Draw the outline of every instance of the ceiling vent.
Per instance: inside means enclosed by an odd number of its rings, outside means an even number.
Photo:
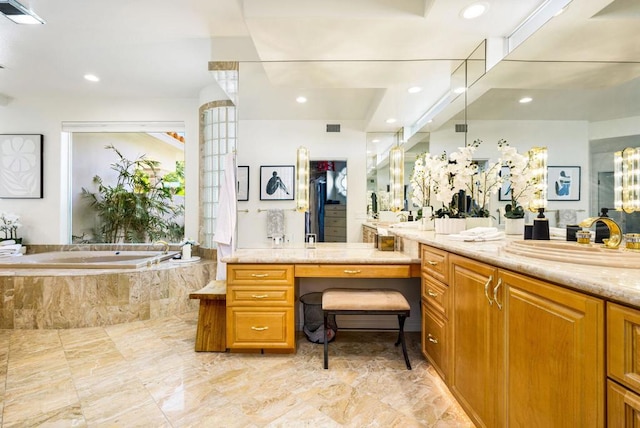
[[[468,128],[467,124],[455,124],[455,132],[462,132],[466,133],[468,129]]]
[[[340,132],[340,129],[341,125],[339,124],[327,124],[326,127],[326,132]]]

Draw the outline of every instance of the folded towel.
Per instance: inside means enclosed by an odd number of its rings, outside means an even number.
[[[461,235],[480,236],[486,235],[487,234],[492,234],[498,231],[496,227],[476,227],[474,228],[468,229],[460,232]]]
[[[0,241],[0,246],[16,244],[16,241],[12,239],[8,239],[6,240]]]
[[[281,209],[271,209],[267,211],[267,237],[271,238],[275,235],[284,236],[285,230],[285,224],[284,211]]]
[[[13,244],[9,245],[4,245],[0,247],[0,252],[14,252],[19,251],[22,246],[21,244]]]
[[[573,225],[577,224],[577,214],[575,209],[559,209],[558,212],[558,220],[557,227],[566,227],[566,225]]]

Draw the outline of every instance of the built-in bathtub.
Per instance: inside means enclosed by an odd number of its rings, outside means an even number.
[[[143,251],[62,251],[41,253],[19,256],[0,258],[0,268],[32,268],[75,269],[135,269],[149,266],[173,258],[179,252]]]
[[[125,245],[107,250],[99,247],[94,251],[87,251],[97,247],[79,248],[75,246],[40,246],[35,253],[23,256],[12,257],[11,263],[20,263],[18,267],[10,267],[5,259],[0,265],[0,329],[56,329],[104,326],[129,322],[151,320],[197,310],[199,301],[188,298],[190,293],[201,288],[216,276],[215,251],[212,258],[204,258],[194,263],[187,263],[160,259],[173,253],[163,255],[159,252],[134,249]],[[67,249],[74,251],[58,251]]]

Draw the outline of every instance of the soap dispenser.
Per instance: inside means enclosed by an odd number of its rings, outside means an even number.
[[[183,244],[182,248],[182,252],[181,259],[183,260],[187,260],[191,259],[192,255],[192,245],[190,240],[188,240]]]
[[[549,224],[548,220],[544,215],[544,208],[539,208],[538,210],[539,214],[534,220],[533,224],[532,237],[533,240],[550,240],[550,235]]]

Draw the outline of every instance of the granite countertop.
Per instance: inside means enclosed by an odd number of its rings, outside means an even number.
[[[638,254],[638,268],[620,268],[554,261],[516,255],[505,251],[505,247],[512,241],[521,241],[521,237],[517,236],[495,241],[475,242],[454,241],[445,235],[437,235],[431,231],[425,231],[397,228],[392,230],[394,234],[408,240],[426,244],[441,249],[516,272],[528,275],[611,300],[635,306],[640,308],[640,254]]]
[[[420,263],[418,252],[382,251],[376,249],[372,243],[317,243],[315,249],[309,249],[301,245],[287,245],[282,248],[275,248],[267,247],[263,248],[237,249],[233,254],[222,259],[225,263],[291,263],[312,264],[316,263],[347,264],[405,264]]]

